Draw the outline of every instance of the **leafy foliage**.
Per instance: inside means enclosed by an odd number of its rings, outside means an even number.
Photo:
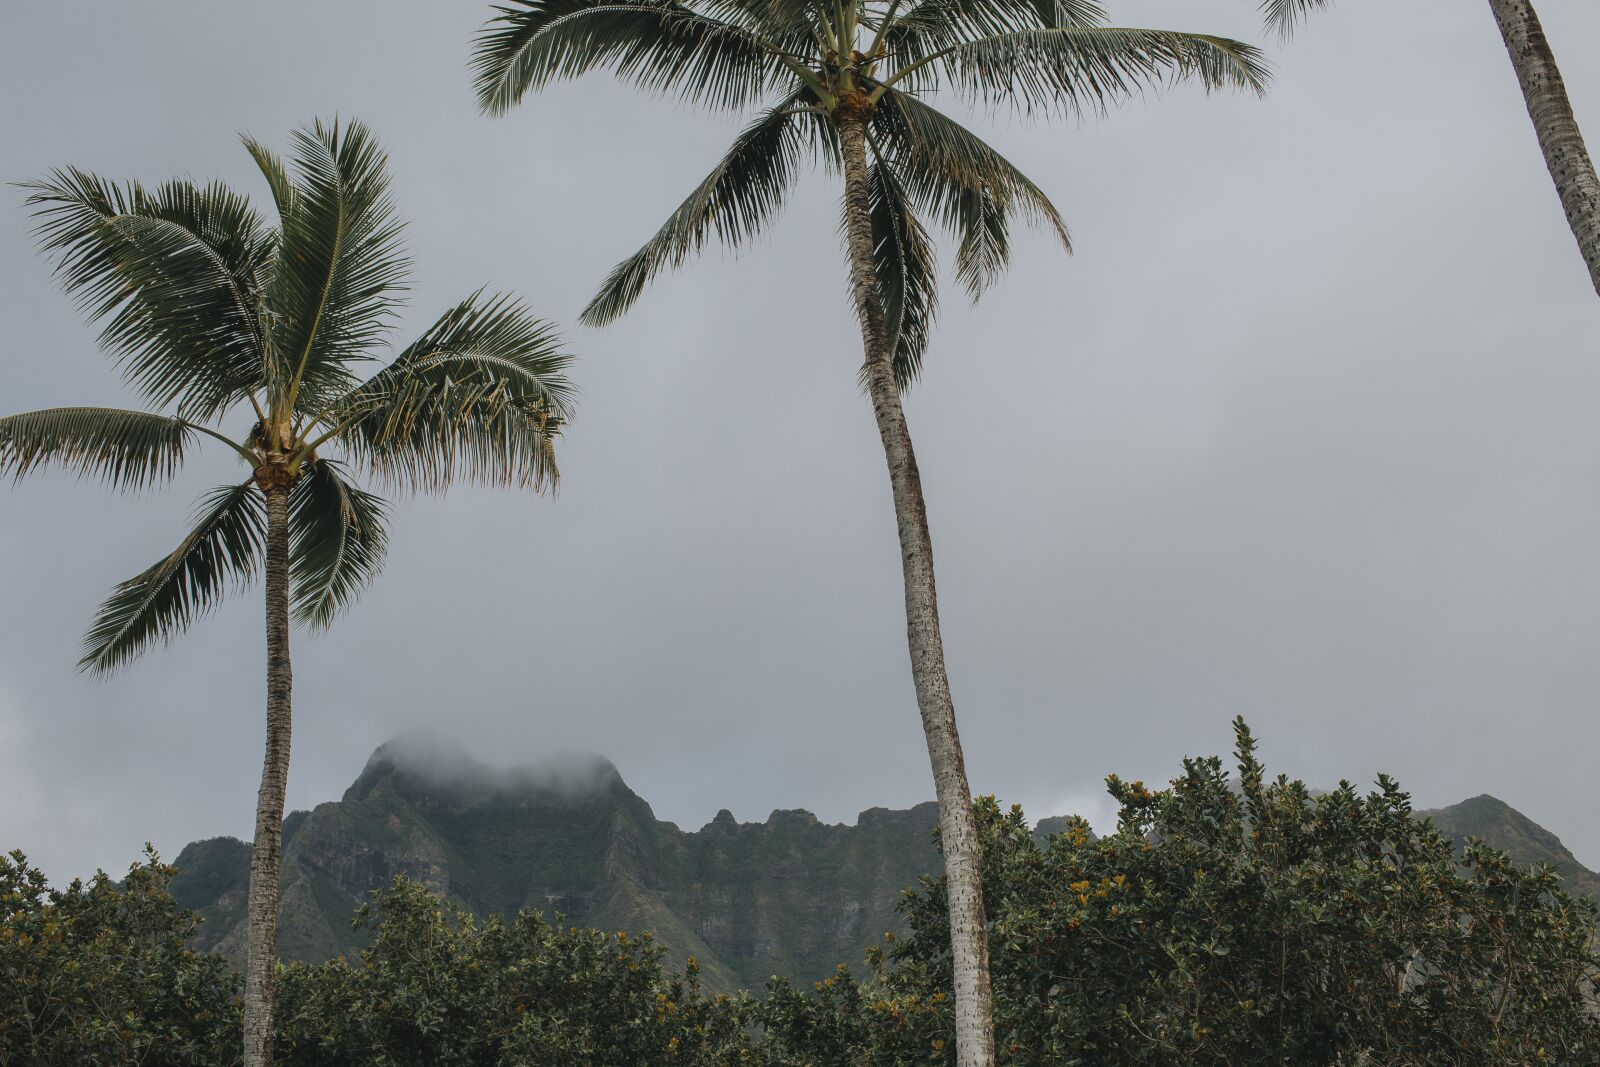
[[[1331,0],[1261,0],[1260,7],[1268,26],[1277,30],[1285,38],[1291,35],[1303,18],[1311,11],[1328,7]]]
[[[932,244],[910,204],[907,194],[891,167],[878,163],[869,171],[869,198],[874,246],[874,265],[882,298],[897,382],[902,389],[910,385],[919,373],[937,308],[937,284],[935,254]]]
[[[1178,79],[1197,79],[1206,89],[1236,87],[1262,92],[1268,74],[1257,48],[1209,35],[1111,27],[1096,0],[846,0],[517,0],[500,8],[478,38],[474,61],[480,106],[497,115],[549,83],[606,68],[641,88],[720,108],[743,109],[763,100],[775,101],[741,132],[721,161],[641,249],[614,269],[584,312],[585,321],[600,325],[623,315],[661,268],[679,266],[713,237],[731,248],[746,244],[777,215],[805,163],[833,165],[841,158],[840,124],[870,117],[875,271],[892,338],[896,379],[905,389],[919,373],[936,307],[934,261],[923,216],[934,218],[957,240],[956,277],[975,299],[1005,268],[1009,258],[1008,229],[1013,218],[1048,229],[1066,243],[1066,230],[1055,208],[1037,187],[991,148],[918,95],[942,87],[969,104],[1032,115],[1077,114]]]
[[[1268,782],[1247,729],[1238,723],[1238,783],[1229,781],[1217,759],[1190,760],[1165,791],[1108,779],[1121,808],[1116,833],[1097,840],[1080,819],[1039,848],[1018,808],[1003,814],[991,799],[979,804],[1001,1062],[1023,1065],[1237,1064],[1242,1063],[1454,1065],[1467,1062],[1585,1064],[1600,1058],[1600,1019],[1593,1010],[1595,905],[1565,892],[1549,868],[1525,869],[1476,842],[1459,854],[1428,823],[1415,821],[1408,797],[1386,777],[1365,797],[1347,783],[1322,796],[1283,778]],[[842,972],[805,993],[778,982],[762,1012],[774,1051],[794,1064],[910,1065],[953,1062],[948,928],[942,884],[929,880],[906,899],[911,936],[871,955],[866,981]]]
[[[10,473],[17,479],[54,462],[87,477],[96,478],[117,489],[133,490],[170,479],[180,469],[187,448],[193,443],[194,428],[182,420],[145,412],[83,407],[51,409],[0,418],[0,474]]]
[[[363,123],[315,123],[292,134],[288,161],[253,139],[243,139],[271,188],[278,224],[268,226],[243,197],[220,184],[171,181],[152,189],[69,168],[28,184],[41,250],[55,259],[58,278],[93,320],[104,320],[101,341],[154,411],[60,408],[0,418],[0,473],[20,477],[54,463],[118,489],[137,489],[172,478],[201,438],[219,440],[247,463],[252,478],[203,497],[190,533],[161,561],[119,586],[101,607],[87,635],[81,667],[101,672],[121,666],[153,643],[170,639],[259,571],[267,533],[262,493],[287,487],[293,606],[299,622],[325,627],[382,568],[387,504],[351,483],[347,466],[322,453],[340,448],[351,465],[403,489],[443,490],[457,479],[543,489],[557,481],[554,444],[570,414],[573,396],[559,337],[513,298],[470,296],[365,382],[356,374],[390,332],[407,269],[383,151]],[[249,411],[241,432],[230,438],[216,426],[241,408]]]
[[[750,29],[699,14],[683,4],[658,2],[613,3],[608,0],[515,0],[514,6],[496,7],[499,14],[481,36],[473,58],[478,94],[486,110],[502,114],[529,92],[560,78],[574,78],[592,70],[608,67],[646,91],[673,92],[726,109],[747,106],[778,86],[787,74],[779,60]]]
[[[449,311],[383,370],[329,408],[328,416],[355,461],[366,466],[374,476],[404,490],[442,491],[457,480],[493,485],[515,485],[540,489],[558,480],[554,443],[570,410],[574,392],[564,373],[571,361],[551,326],[534,317],[516,298],[475,294]]]
[[[371,938],[359,961],[280,967],[275,1061],[290,1067],[495,1067],[505,1064],[591,1064],[602,1067],[666,1064],[719,1067],[761,1063],[748,1023],[748,999],[705,993],[692,958],[680,976],[663,970],[664,950],[649,939],[569,927],[531,913],[479,923],[422,887],[401,879],[376,895],[354,920]],[[0,1063],[47,1067],[158,1065],[162,1067],[214,1067],[237,1062],[240,1021],[239,980],[220,956],[194,953],[184,946],[196,919],[176,907],[165,886],[173,871],[151,856],[119,885],[103,875],[58,892],[48,890],[43,876],[18,853],[0,861]]]
[[[266,331],[262,314],[261,285],[276,239],[242,196],[215,182],[204,186],[177,179],[150,190],[136,182],[119,184],[73,167],[25,185],[36,214],[41,249],[57,259],[57,278],[93,320],[106,319],[101,345],[116,355],[127,379],[157,408],[178,404],[179,415],[206,423],[245,398],[259,381]]]
[[[193,528],[175,550],[142,573],[120,584],[99,610],[85,638],[80,667],[101,672],[113,670],[153,643],[170,640],[220,601],[230,583],[241,585],[253,579],[258,569],[265,524],[262,502],[252,483],[215,489],[204,498],[195,516]]]
[[[354,967],[341,960],[315,967],[294,964],[281,971],[278,1061],[289,1067],[465,1067],[469,1065],[586,1063],[601,1067],[680,1063],[712,1067],[757,1062],[743,1026],[743,1002],[702,992],[692,958],[681,977],[662,971],[663,950],[648,939],[568,927],[529,912],[479,923],[415,883],[398,880],[358,914],[356,922],[373,936]]]
[[[289,504],[291,535],[290,552],[294,615],[300,622],[325,627],[381,571],[387,548],[388,506],[383,500],[350,484],[336,461],[319,459],[309,464],[305,476],[294,485]]]
[[[395,296],[409,266],[398,249],[401,227],[389,190],[386,158],[369,130],[361,123],[326,125],[319,121],[292,134],[292,196],[279,202],[280,223],[275,266],[265,298],[274,312],[266,362],[266,376],[285,403],[324,405],[354,385],[353,362],[364,358],[386,331],[395,310]]]
[[[165,1067],[215,1067],[237,1061],[239,1015],[238,980],[220,957],[196,954],[185,946],[196,921],[191,914],[177,910],[165,888],[173,872],[149,852],[146,863],[134,865],[120,885],[101,872],[86,884],[76,880],[63,890],[53,890],[19,851],[0,857],[0,1063],[44,1067],[131,1067],[143,1064]]]

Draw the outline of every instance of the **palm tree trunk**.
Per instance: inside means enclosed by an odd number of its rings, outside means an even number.
[[[1489,0],[1525,97],[1526,105],[1548,168],[1596,291],[1600,295],[1600,182],[1585,145],[1553,53],[1530,0]]]
[[[267,519],[266,548],[267,728],[265,755],[257,809],[248,898],[248,939],[244,1009],[244,1067],[271,1067],[275,993],[276,942],[282,828],[291,739],[291,697],[292,683],[289,640],[289,586],[288,483],[271,472],[263,479]]]
[[[892,355],[874,266],[867,169],[865,111],[846,106],[836,113],[843,157],[846,229],[852,294],[861,325],[865,357],[863,376],[873,407],[888,466],[901,547],[909,648],[916,694],[936,786],[951,925],[958,1067],[992,1067],[995,1061],[987,934],[976,823],[944,660],[937,605],[932,547],[919,472],[892,365]]]

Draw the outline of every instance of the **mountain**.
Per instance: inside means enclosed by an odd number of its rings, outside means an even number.
[[[1446,808],[1419,812],[1417,816],[1431,818],[1436,828],[1459,848],[1470,838],[1478,838],[1493,847],[1503,850],[1520,864],[1545,863],[1556,870],[1567,890],[1600,900],[1600,875],[1584,867],[1556,836],[1497,798],[1484,794]]]
[[[564,755],[510,771],[487,767],[448,743],[412,738],[380,746],[343,798],[285,819],[279,951],[284,958],[317,962],[360,947],[349,918],[366,895],[402,874],[451,897],[481,916],[524,908],[563,913],[571,923],[612,930],[651,931],[679,957],[696,955],[708,984],[725,989],[758,986],[777,973],[806,979],[826,976],[841,961],[858,961],[863,948],[900,924],[893,909],[901,890],[941,864],[931,834],[938,821],[932,802],[901,812],[876,807],[861,813],[853,826],[827,825],[805,810],[775,810],[763,824],[739,823],[726,809],[697,832],[658,819],[609,762],[594,755]],[[205,918],[198,947],[243,960],[249,846],[232,838],[191,843],[177,858],[173,897]]]
[[[851,826],[824,824],[805,810],[775,810],[764,823],[738,823],[726,809],[696,832],[659,820],[610,763],[599,756],[567,754],[511,770],[488,768],[446,740],[410,737],[380,746],[341,800],[290,814],[285,821],[279,951],[284,958],[318,962],[361,947],[349,920],[361,901],[400,873],[447,895],[480,916],[524,908],[564,913],[569,922],[609,930],[652,931],[678,959],[695,954],[708,984],[719,989],[758,987],[776,973],[807,981],[828,975],[839,962],[857,962],[864,947],[901,925],[893,908],[903,889],[941,865],[931,834],[937,823],[937,806],[929,802],[904,811],[870,808]],[[205,918],[197,946],[243,961],[249,845],[230,837],[190,843],[177,858],[173,897]],[[1496,798],[1482,796],[1449,807],[1421,813],[1457,844],[1477,836],[1525,863],[1548,862],[1560,872],[1569,888],[1600,899],[1600,876],[1584,868],[1556,837]],[[1064,818],[1041,819],[1036,836],[1061,830]]]

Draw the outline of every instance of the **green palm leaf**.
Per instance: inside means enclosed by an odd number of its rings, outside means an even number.
[[[570,361],[556,332],[512,297],[475,294],[444,315],[390,365],[321,417],[356,461],[367,466],[374,475],[406,490],[440,491],[456,481],[541,488],[558,478],[553,448],[555,438],[570,415],[573,396],[564,372]]]
[[[729,23],[758,37],[763,47],[782,55],[796,56],[804,54],[818,42],[822,24],[821,6],[809,0],[691,0],[690,6],[703,15]]]
[[[264,532],[263,499],[251,481],[211,491],[197,510],[192,530],[174,551],[141,574],[119,585],[99,610],[86,636],[79,669],[102,674],[120,667],[154,642],[171,640],[219,602],[230,581],[241,586],[256,575]]]
[[[1096,26],[1018,30],[953,45],[922,60],[923,66],[906,69],[899,81],[935,66],[939,81],[984,106],[1009,106],[1025,113],[1073,115],[1104,108],[1107,104],[1169,81],[1195,78],[1208,90],[1229,87],[1264,92],[1270,70],[1259,48],[1221,37],[1170,31]]]
[[[134,490],[171,478],[181,466],[196,429],[181,420],[157,414],[119,409],[77,407],[44,410],[0,418],[0,475],[9,474],[18,479],[47,464],[58,463],[84,477],[96,478],[117,489]]]
[[[499,13],[479,35],[472,62],[480,105],[488,113],[503,114],[527,93],[560,78],[573,78],[602,67],[649,91],[675,91],[686,99],[732,109],[753,103],[789,76],[775,49],[750,30],[697,13],[682,4],[661,0],[515,0],[516,6],[495,8]]]
[[[352,364],[370,358],[370,349],[388,334],[395,308],[395,299],[409,268],[398,243],[403,229],[391,198],[385,156],[365,125],[358,123],[324,125],[320,121],[292,135],[293,196],[282,219],[278,252],[267,302],[273,317],[270,345],[275,393],[292,406],[315,406],[346,391],[355,381]]]
[[[25,184],[36,216],[41,250],[55,258],[59,279],[92,319],[107,319],[100,342],[118,356],[127,379],[158,407],[177,404],[181,415],[207,422],[263,383],[264,332],[261,320],[258,269],[269,253],[271,237],[245,199],[221,185],[171,181],[152,190],[135,183],[118,185],[85,171],[71,168],[55,172],[49,179]]]
[[[280,220],[294,214],[296,193],[292,177],[284,160],[270,147],[248,135],[241,135],[241,142],[268,183]]]
[[[1070,236],[1057,210],[1045,194],[1017,168],[968,129],[912,96],[891,90],[884,94],[873,114],[873,142],[892,163],[912,202],[950,230],[957,237],[956,276],[975,300],[1009,264],[1009,218],[1019,214],[1027,223],[1047,229],[1070,251]]]
[[[289,504],[291,586],[294,616],[298,622],[325,629],[381,571],[387,550],[388,506],[383,500],[348,483],[340,464],[321,458],[308,465],[307,471],[292,489]]]
[[[890,343],[896,380],[902,390],[909,388],[918,377],[937,308],[937,279],[934,249],[897,176],[888,165],[880,161],[869,171],[869,195],[874,245],[874,262]]]
[[[883,36],[886,53],[896,68],[911,65],[952,46],[1018,30],[1075,27],[1093,27],[1105,24],[1106,14],[1098,0],[921,0],[894,20]]]
[[[1291,35],[1298,25],[1310,12],[1328,7],[1331,0],[1262,0],[1260,7],[1268,27],[1276,30],[1285,38]]]
[[[834,158],[833,136],[820,115],[809,109],[810,91],[801,87],[744,129],[717,165],[642,248],[614,269],[581,315],[581,322],[599,326],[618,318],[635,302],[652,277],[664,267],[676,267],[701,249],[709,235],[734,248],[755,236],[780,210],[801,164],[809,158]]]

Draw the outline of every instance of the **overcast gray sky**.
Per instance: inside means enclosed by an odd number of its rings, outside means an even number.
[[[1070,259],[1043,237],[1019,238],[1012,275],[974,309],[951,287],[923,380],[907,401],[930,500],[949,662],[974,788],[1044,813],[1105,811],[1099,781],[1107,771],[1164,782],[1184,754],[1226,752],[1235,713],[1258,729],[1269,766],[1323,784],[1390,771],[1426,806],[1491,791],[1559,834],[1589,865],[1600,865],[1591,776],[1600,735],[1600,312],[1542,163],[1488,6],[1464,0],[1342,0],[1274,55],[1279,76],[1268,100],[1174,89],[1087,124],[973,120],[1063,208],[1078,246]],[[717,252],[658,284],[618,326],[580,329],[575,316],[610,265],[637,247],[712,164],[743,118],[692,112],[596,76],[543,93],[500,121],[476,114],[465,63],[486,2],[150,2],[8,5],[0,42],[1,178],[18,181],[70,162],[119,177],[218,176],[266,199],[235,131],[276,142],[313,115],[364,117],[387,145],[417,267],[405,335],[481,284],[516,290],[568,332],[583,407],[564,442],[558,499],[471,490],[402,504],[386,574],[331,634],[297,636],[293,808],[337,798],[375,746],[405,728],[439,724],[492,763],[576,748],[606,753],[661,816],[697,828],[725,805],[746,821],[791,806],[844,822],[869,805],[908,805],[932,794],[909,678],[891,506],[876,435],[854,378],[860,350],[846,301],[832,181],[816,174],[768,237],[737,259]],[[211,455],[172,488],[127,499],[56,474],[0,490],[0,848],[22,847],[56,879],[128,864],[147,838],[170,856],[192,838],[250,831],[264,729],[260,590],[236,599],[186,638],[105,681],[74,672],[79,637],[102,596],[176,543],[197,492],[235,473],[227,455]],[[0,320],[6,324],[1,412],[131,398],[34,251],[20,191],[0,190]],[[1600,6],[1588,0],[1540,3],[1581,120],[1600,138]],[[1250,0],[1122,0],[1116,20],[1264,39]]]

